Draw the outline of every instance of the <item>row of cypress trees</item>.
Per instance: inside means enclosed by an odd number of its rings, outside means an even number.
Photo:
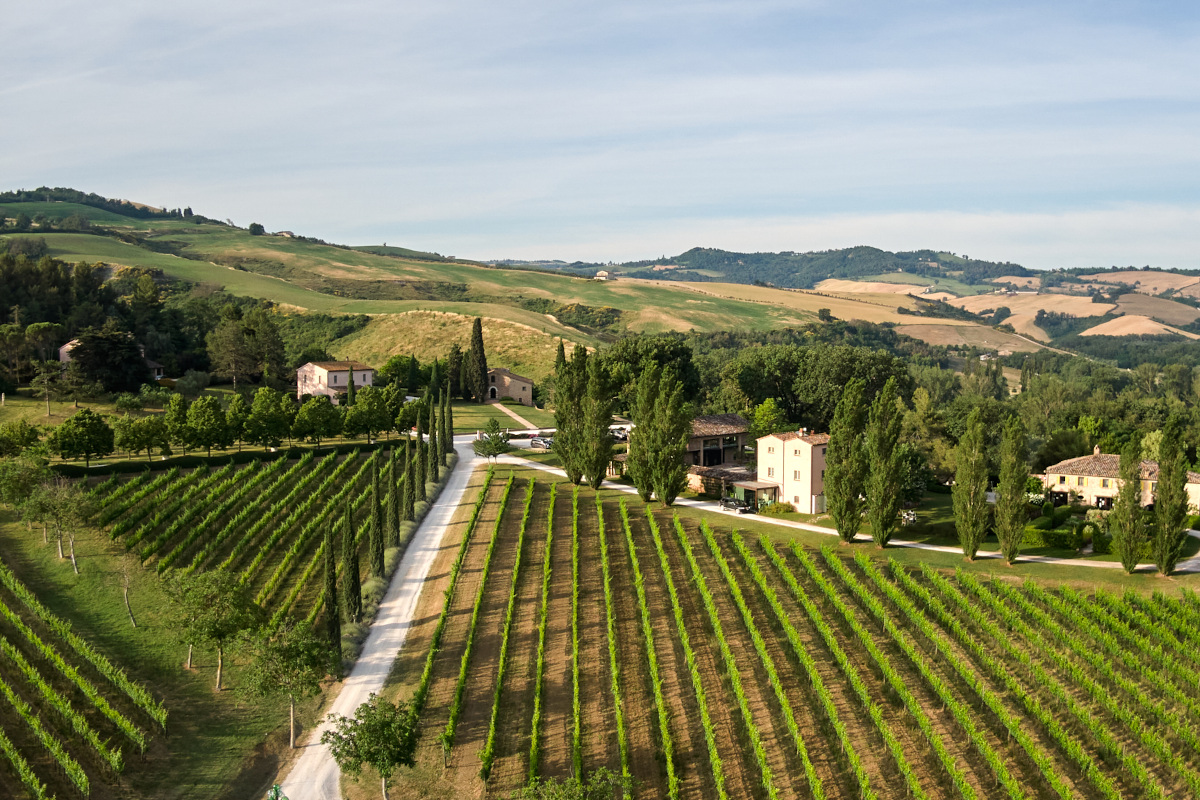
[[[372,453],[371,486],[368,502],[368,569],[371,576],[385,579],[384,555],[386,548],[401,546],[401,522],[415,520],[416,503],[427,501],[427,477],[436,482],[447,463],[447,455],[453,448],[453,417],[449,393],[445,392],[429,406],[429,416],[419,421],[415,439],[406,436],[402,446],[390,448],[386,456],[390,463],[388,487],[381,486],[380,462],[384,456],[380,449]],[[335,653],[341,653],[341,622],[359,623],[362,619],[362,593],[358,551],[351,500],[347,497],[343,507],[340,556],[343,578],[340,594],[338,590],[335,548],[335,522],[327,524],[324,540],[325,617],[327,636]]]

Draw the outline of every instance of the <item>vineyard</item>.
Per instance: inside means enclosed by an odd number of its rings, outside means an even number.
[[[380,474],[380,505],[399,517],[401,502],[388,502],[404,482],[405,448],[390,451],[306,454],[298,458],[150,472],[104,481],[89,490],[99,509],[97,523],[152,574],[231,571],[273,624],[289,616],[315,623],[325,612],[323,570],[326,527],[341,524],[347,505],[351,510],[363,582],[368,576],[368,546],[373,473]],[[0,735],[0,797],[90,797],[98,787],[119,781],[130,753],[144,753],[152,737],[166,733],[168,716],[162,704],[53,615],[0,563]]]
[[[788,546],[681,519],[638,502],[536,478],[490,473],[469,521],[443,550],[444,562],[410,641],[417,652],[401,657],[394,682],[420,713],[419,765],[444,775],[458,796],[500,796],[536,777],[567,777],[605,767],[632,778],[636,798],[1060,798],[1200,796],[1200,596],[1186,591],[1140,596],[1016,584]]]

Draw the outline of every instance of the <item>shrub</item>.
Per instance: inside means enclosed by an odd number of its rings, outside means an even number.
[[[759,508],[757,513],[768,516],[781,516],[785,514],[794,513],[795,511],[794,507],[787,503],[778,502],[768,504]]]
[[[1047,501],[1042,505],[1042,515],[1047,518],[1053,518],[1054,514],[1054,506],[1052,502]]]

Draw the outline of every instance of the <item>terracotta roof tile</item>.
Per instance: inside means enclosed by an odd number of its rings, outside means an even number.
[[[1120,455],[1111,454],[1094,454],[1061,461],[1046,468],[1046,473],[1107,478],[1119,478]],[[1158,481],[1159,466],[1155,460],[1142,460],[1140,464],[1141,480]],[[1200,483],[1200,473],[1188,471],[1187,483]]]
[[[308,362],[313,366],[318,367],[327,371],[346,371],[352,367],[354,370],[370,370],[374,371],[374,368],[361,362],[355,361],[331,361],[329,362]]]

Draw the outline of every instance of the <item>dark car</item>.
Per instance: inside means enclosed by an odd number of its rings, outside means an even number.
[[[629,434],[627,429],[623,428],[610,428],[610,434],[614,441],[621,442],[627,441]]]
[[[530,441],[530,446],[533,448],[552,450],[553,440],[554,439],[545,437],[533,437]]]
[[[749,513],[753,513],[753,507],[749,504],[735,497],[724,497],[719,501],[719,505],[722,509],[736,511],[741,514]]]

